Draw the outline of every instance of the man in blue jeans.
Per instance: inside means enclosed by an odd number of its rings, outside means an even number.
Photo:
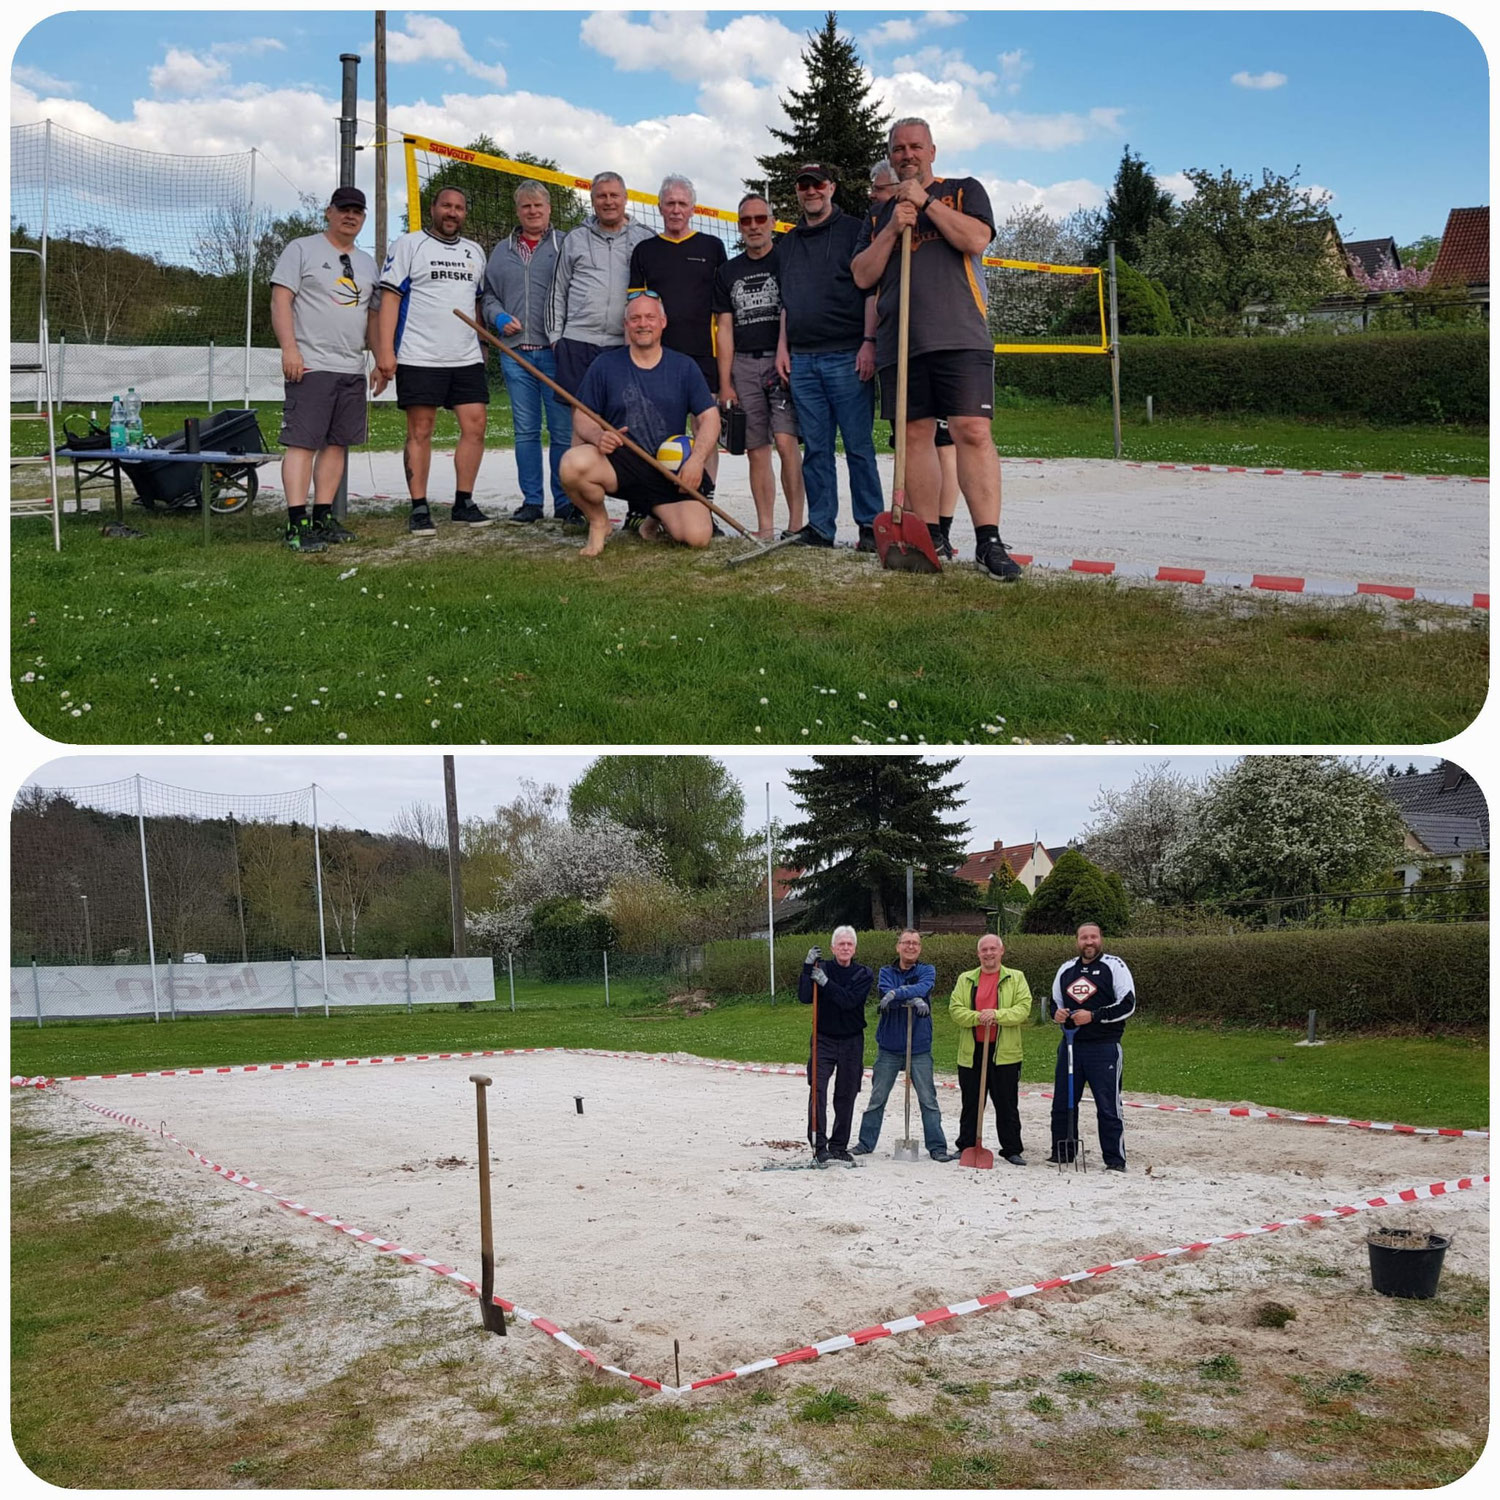
[[[794,183],[802,215],[796,227],[780,241],[782,322],[776,362],[778,373],[788,379],[805,450],[803,465],[809,523],[796,535],[801,546],[833,547],[837,527],[838,499],[835,460],[837,438],[842,435],[860,551],[875,552],[873,522],[884,506],[873,440],[876,303],[853,283],[850,266],[862,225],[834,204],[835,176],[826,164],[803,165]]]
[[[539,181],[525,180],[515,189],[514,199],[519,227],[494,247],[487,262],[481,301],[483,319],[502,340],[542,373],[556,380],[556,361],[548,335],[551,284],[563,236],[550,227],[551,201],[546,188]],[[554,392],[515,360],[499,355],[501,371],[510,394],[514,428],[515,452],[522,502],[509,519],[523,524],[543,519],[544,497],[541,432],[544,409],[548,433],[554,517],[564,520],[580,520],[562,488],[559,471],[561,459],[572,443],[571,411]]]
[[[920,962],[921,936],[909,928],[899,935],[897,963],[881,967],[878,980],[880,1014],[876,1037],[878,1050],[873,1072],[870,1100],[862,1119],[854,1155],[872,1154],[878,1141],[887,1100],[895,1081],[906,1066],[908,1014],[912,1016],[911,1051],[911,1082],[918,1098],[926,1148],[933,1161],[946,1162],[955,1159],[948,1149],[935,1092],[931,1051],[932,1039],[929,998],[937,977],[933,965]]]

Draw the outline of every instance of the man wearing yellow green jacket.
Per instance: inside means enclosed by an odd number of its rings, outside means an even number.
[[[987,1093],[995,1108],[1000,1155],[1011,1165],[1025,1166],[1018,1105],[1018,1091],[1022,1058],[1022,1028],[1031,1018],[1032,998],[1025,974],[1002,966],[1004,946],[998,935],[986,934],[978,942],[979,967],[959,975],[950,998],[950,1015],[959,1029],[957,1063],[961,1100],[961,1113],[957,1144],[960,1152],[976,1144],[982,1054],[978,1047],[988,1046]]]

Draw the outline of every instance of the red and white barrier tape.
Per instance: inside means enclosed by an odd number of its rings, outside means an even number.
[[[1217,464],[1126,461],[1125,467],[1163,471],[1206,472],[1267,477],[1324,477],[1348,480],[1371,479],[1386,481],[1433,482],[1450,482],[1460,484],[1489,484],[1489,476],[1419,475],[1374,471],[1341,471],[1301,470],[1294,468],[1256,467]],[[1039,459],[1026,462],[1044,462]]]
[[[1489,1184],[1489,1174],[1399,1189],[1392,1193],[1202,1239],[1116,1261],[876,1324],[739,1366],[678,1388],[609,1364],[553,1322],[496,1294],[494,1303],[559,1342],[598,1369],[668,1395],[679,1396],[759,1372],[806,1361],[993,1308],[1024,1297],[1104,1275],[1112,1271],[1201,1252],[1290,1227],[1308,1226],[1348,1218],[1361,1212],[1443,1197]],[[93,1112],[148,1133],[156,1133],[181,1147],[196,1161],[234,1185],[265,1195],[283,1209],[323,1224],[363,1244],[429,1270],[460,1286],[468,1295],[480,1296],[478,1284],[451,1266],[275,1193],[242,1173],[214,1162],[185,1143],[162,1124],[157,1130],[129,1115],[69,1094]]]
[[[646,1061],[752,1074],[806,1077],[805,1064],[774,1064],[590,1048],[536,1047],[393,1055],[389,1057],[225,1065],[90,1075],[11,1077],[11,1087],[42,1088],[67,1083],[266,1072],[289,1072],[404,1063],[547,1054],[603,1057],[611,1060]],[[1128,1100],[1121,1100],[1125,1107],[1153,1111],[1342,1126],[1407,1135],[1489,1139],[1490,1130],[1443,1127],[1419,1127],[1393,1122],[1381,1122],[1242,1106],[1197,1106]],[[1018,1097],[1052,1099],[1051,1090],[1026,1090]],[[952,1090],[959,1086],[953,1079],[935,1078],[936,1086]],[[874,1070],[866,1068],[863,1077],[871,1079]]]

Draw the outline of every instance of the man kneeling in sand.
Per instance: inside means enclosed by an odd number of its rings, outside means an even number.
[[[705,458],[713,451],[720,431],[719,412],[702,372],[694,360],[660,345],[667,319],[659,295],[652,291],[629,291],[624,322],[627,345],[602,352],[590,365],[577,392],[579,402],[619,431],[610,431],[575,408],[572,446],[562,459],[560,475],[564,490],[588,521],[589,535],[581,556],[599,556],[612,528],[604,503],[606,495],[625,498],[631,517],[641,517],[640,535],[647,540],[669,539],[694,547],[706,547],[712,539],[712,520],[708,509],[622,444],[621,433],[653,455],[667,439],[685,433],[693,417],[693,451],[676,470],[685,485],[697,489],[703,476]]]

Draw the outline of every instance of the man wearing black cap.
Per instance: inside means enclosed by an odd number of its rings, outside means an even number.
[[[288,509],[286,545],[297,552],[322,552],[331,541],[353,540],[333,516],[333,502],[344,473],[347,446],[364,443],[367,431],[365,389],[366,350],[373,347],[379,295],[377,266],[354,242],[365,221],[366,199],[361,190],[348,186],[335,189],[325,212],[326,231],[289,241],[272,271],[271,322],[281,350],[285,389],[280,439],[286,450],[280,471]],[[370,389],[377,395],[387,383],[377,370],[370,373]],[[312,518],[308,516],[307,498],[311,486],[315,496]]]
[[[850,266],[861,225],[834,204],[835,174],[825,163],[808,163],[800,168],[794,185],[803,216],[780,244],[783,321],[777,356],[777,372],[788,378],[805,449],[804,468],[808,523],[797,535],[803,545],[831,548],[836,534],[838,507],[835,455],[837,437],[842,435],[860,550],[875,551],[873,522],[884,506],[873,441],[875,349],[875,304],[852,281]]]

